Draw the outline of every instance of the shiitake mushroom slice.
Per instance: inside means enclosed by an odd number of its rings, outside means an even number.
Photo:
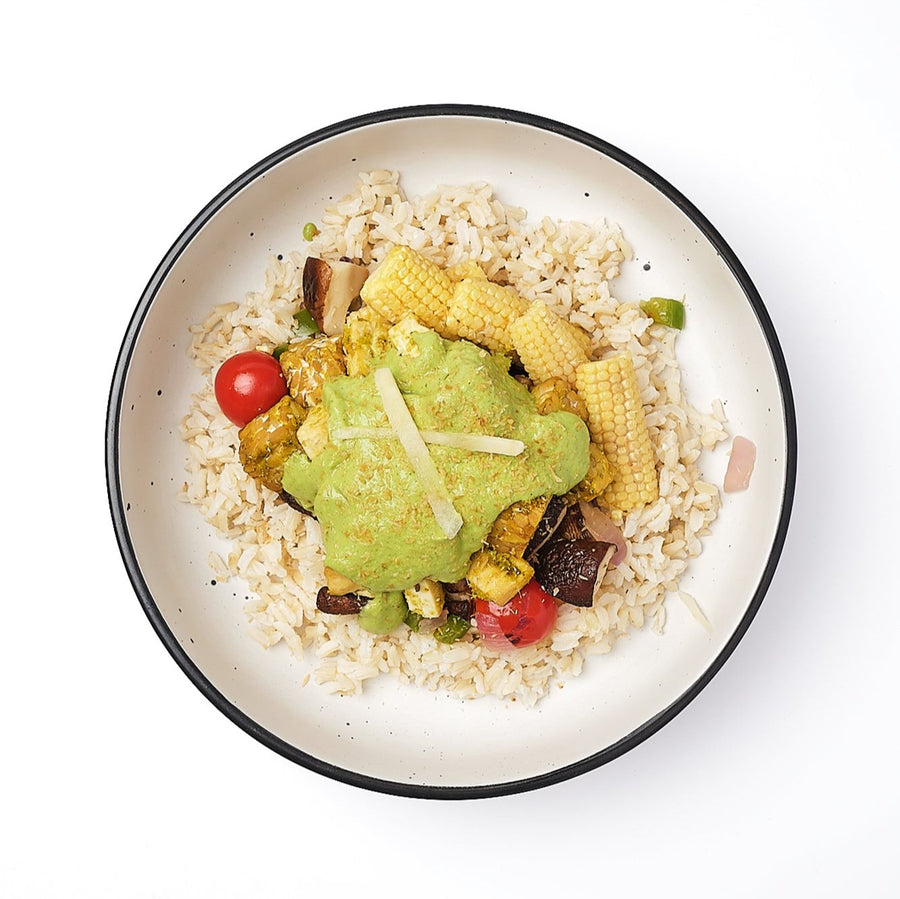
[[[529,561],[554,534],[567,514],[568,506],[564,499],[559,496],[553,496],[550,500],[544,514],[526,548],[524,556]]]
[[[475,612],[475,602],[465,577],[455,582],[443,584],[444,592],[444,608],[449,615],[453,615],[468,620],[472,618]]]
[[[357,614],[368,601],[368,597],[360,596],[354,593],[350,593],[339,595],[332,594],[326,585],[318,591],[316,598],[316,605],[319,610],[326,613],[342,615]]]
[[[335,336],[342,332],[345,318],[354,301],[359,297],[360,290],[368,275],[368,269],[344,258],[332,264],[312,256],[306,260],[302,277],[302,289],[305,306],[318,326],[326,335]]]
[[[544,591],[562,601],[581,607],[591,607],[616,549],[616,545],[587,538],[571,539],[552,539],[543,546],[534,559],[535,578]]]

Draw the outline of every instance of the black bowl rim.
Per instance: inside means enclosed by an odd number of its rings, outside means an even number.
[[[513,109],[479,105],[450,103],[395,107],[348,118],[296,139],[249,168],[214,197],[185,228],[157,267],[142,294],[129,323],[118,354],[108,400],[105,438],[105,453],[108,500],[116,538],[129,579],[146,614],[165,647],[195,686],[224,714],[249,735],[287,759],[331,779],[368,790],[405,797],[433,799],[476,799],[516,794],[556,784],[600,767],[636,747],[679,714],[707,685],[738,646],[759,609],[772,580],[785,543],[795,491],[797,456],[797,424],[788,370],[775,330],[761,297],[740,261],[711,222],[677,189],[648,166],[617,147],[589,133],[553,119]],[[166,624],[143,577],[128,529],[119,475],[119,431],[124,388],[134,347],[145,317],[166,275],[189,243],[215,213],[248,184],[285,159],[310,146],[343,133],[396,120],[451,116],[499,119],[544,130],[581,143],[626,166],[666,196],[692,220],[718,252],[745,293],[767,341],[780,386],[786,433],[787,455],[782,503],[774,541],[761,577],[748,608],[731,637],[701,676],[674,702],[616,743],[576,762],[539,775],[487,785],[455,786],[394,782],[339,767],[307,754],[264,728],[226,699],[200,670]]]

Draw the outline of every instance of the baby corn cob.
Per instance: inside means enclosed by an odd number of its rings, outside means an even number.
[[[513,353],[513,343],[509,327],[528,310],[528,304],[514,289],[500,285],[483,278],[465,277],[456,284],[450,301],[448,319],[448,330],[456,336],[475,342],[494,352],[509,354]]]
[[[593,351],[591,334],[582,327],[570,322],[566,322],[569,326],[572,333],[579,344],[581,345],[590,360]]]
[[[486,280],[487,276],[479,264],[473,260],[467,260],[449,267],[444,270],[448,277],[455,283],[465,278],[472,278]]]
[[[658,499],[658,481],[653,448],[645,419],[632,359],[628,353],[621,353],[610,358],[581,364],[576,371],[576,385],[588,408],[590,431],[595,442],[601,446],[614,469],[614,478],[602,495],[602,499],[612,511],[628,512]]]
[[[432,262],[406,246],[395,246],[387,255],[365,282],[361,290],[360,295],[364,303],[395,325],[406,313],[411,313],[426,326],[441,333],[445,332],[448,308],[453,289],[453,283],[443,270]]]
[[[530,377],[536,382],[558,377],[571,384],[575,384],[575,374],[577,367],[589,361],[582,339],[575,333],[574,326],[549,309],[543,301],[535,300],[527,307],[527,311],[509,327],[514,347]]]

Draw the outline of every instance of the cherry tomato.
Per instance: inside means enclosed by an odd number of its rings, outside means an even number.
[[[251,419],[275,405],[288,391],[280,364],[272,355],[259,351],[249,351],[234,355],[223,363],[217,372],[214,384],[216,399],[224,414],[238,427],[244,427]]]
[[[540,588],[536,581],[532,580],[504,606],[476,599],[475,623],[486,645],[496,649],[520,648],[532,645],[543,639],[552,631],[557,619],[557,600]]]

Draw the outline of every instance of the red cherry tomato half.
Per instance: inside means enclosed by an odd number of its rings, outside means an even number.
[[[286,383],[280,364],[272,355],[259,351],[249,351],[237,354],[226,360],[217,371],[214,384],[216,399],[224,414],[236,425],[241,428],[260,413],[271,408],[287,393]]]
[[[504,606],[499,606],[491,602],[476,600],[475,623],[486,645],[495,649],[521,648],[532,645],[545,638],[554,628],[557,618],[557,600],[539,587],[537,581],[533,580]]]

